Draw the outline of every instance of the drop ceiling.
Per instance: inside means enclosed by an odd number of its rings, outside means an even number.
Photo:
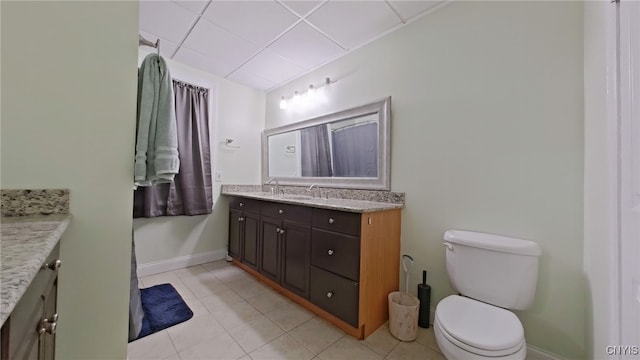
[[[414,0],[404,1],[362,0],[358,1],[326,0],[264,0],[256,1],[234,0],[192,1],[144,1],[140,1],[140,34],[151,42],[160,39],[160,52],[162,56],[257,89],[267,91],[302,75],[398,28],[440,5],[443,1]]]

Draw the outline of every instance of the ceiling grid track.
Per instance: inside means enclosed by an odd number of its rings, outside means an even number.
[[[170,57],[170,59],[173,59],[191,33],[202,17],[203,15],[211,4],[211,0],[209,0],[203,7],[193,23],[187,31],[185,35],[179,43],[173,53]]]
[[[223,77],[226,78],[234,73],[277,41],[298,25],[303,22],[311,26],[316,30],[343,49],[346,49],[334,40],[323,32],[318,29],[307,22],[305,18],[313,13],[318,9],[324,5],[327,1],[323,2],[314,8],[305,15],[301,16],[281,2],[277,0],[275,2],[277,3],[289,12],[298,17],[298,20],[296,21],[290,26],[250,57],[230,72]],[[288,60],[303,68],[306,68],[289,59]],[[278,56],[283,57],[279,53]]]

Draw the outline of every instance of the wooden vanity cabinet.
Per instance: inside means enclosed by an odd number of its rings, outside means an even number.
[[[361,339],[367,337],[388,320],[388,294],[399,289],[401,209],[395,209],[373,212],[357,213],[264,201],[259,201],[258,269],[234,256],[234,263],[288,297],[355,337]],[[229,229],[230,253],[239,230]],[[236,208],[231,208],[231,219],[239,215]],[[232,198],[230,204],[236,204],[244,198]]]
[[[229,255],[256,270],[259,268],[259,247],[260,202],[252,199],[232,198],[230,202],[229,231]]]
[[[50,360],[55,359],[55,336],[57,324],[57,288],[59,260],[59,245],[55,246],[45,262],[47,266],[43,266],[16,305],[14,309],[1,328],[1,360],[7,360],[11,359]]]
[[[263,202],[261,206],[261,221],[260,272],[267,277],[300,296],[308,299],[309,293],[309,271],[311,244],[310,228],[311,220],[311,208],[295,205],[267,202]]]

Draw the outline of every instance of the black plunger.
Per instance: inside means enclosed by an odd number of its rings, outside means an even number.
[[[423,280],[421,284],[418,284],[418,297],[420,302],[419,309],[419,314],[418,325],[423,328],[429,328],[430,308],[430,301],[431,287],[426,284],[427,271],[425,270],[423,273]]]

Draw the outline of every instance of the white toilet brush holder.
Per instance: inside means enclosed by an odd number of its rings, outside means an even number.
[[[413,264],[413,259],[408,255],[403,255],[402,263],[405,276],[405,292],[398,291],[392,292],[388,294],[389,319],[389,331],[394,337],[402,341],[413,341],[417,338],[419,311],[420,300],[416,297],[408,294],[409,276],[406,262],[409,261]]]

